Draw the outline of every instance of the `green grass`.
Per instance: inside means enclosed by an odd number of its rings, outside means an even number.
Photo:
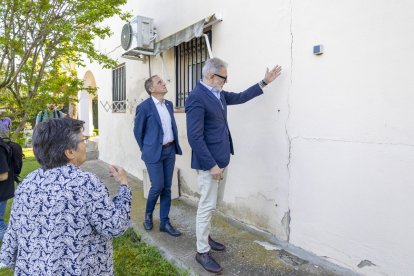
[[[119,237],[114,239],[113,245],[114,247],[114,275],[120,276],[151,275],[189,275],[189,273],[174,266],[174,264],[165,260],[161,255],[158,249],[141,241],[140,235],[131,228],[129,228],[126,233]],[[23,153],[25,154],[21,176],[21,180],[28,174],[39,167],[39,165],[35,159],[32,149],[23,149]],[[5,268],[0,270],[0,276],[13,276],[13,271],[12,270]],[[8,221],[10,216],[10,208],[13,201],[9,199],[5,215],[6,222]]]
[[[22,179],[28,175],[26,174],[28,174],[38,168],[39,168],[39,165],[34,156],[33,151],[31,148],[24,148],[23,151],[24,156],[25,154],[25,159],[23,159],[23,165],[22,169],[21,176]]]
[[[174,266],[171,262],[167,262],[156,248],[141,241],[141,239],[133,229],[129,228],[125,234],[118,238],[114,239],[114,275],[120,276],[141,275],[189,275],[189,273]]]

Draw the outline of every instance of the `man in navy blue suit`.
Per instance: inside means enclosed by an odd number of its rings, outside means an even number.
[[[228,92],[221,90],[227,81],[227,64],[219,58],[213,58],[206,61],[202,70],[203,78],[191,92],[186,101],[185,109],[187,121],[187,134],[189,143],[192,149],[191,167],[197,170],[198,176],[198,185],[201,196],[198,207],[196,221],[197,250],[196,259],[207,271],[215,273],[222,271],[221,267],[209,254],[210,249],[217,251],[224,251],[226,246],[210,238],[210,224],[212,214],[216,207],[218,197],[220,202],[223,198],[226,169],[230,160],[230,154],[234,154],[232,139],[227,120],[227,106],[244,103],[264,93],[262,89],[276,79],[281,73],[281,67],[277,65],[271,70],[267,69],[263,80],[241,93]]]
[[[157,201],[160,196],[160,231],[165,232],[173,236],[180,236],[181,232],[174,228],[169,221],[169,214],[171,203],[171,187],[176,155],[177,154],[182,154],[178,139],[178,133],[174,115],[172,102],[164,99],[164,97],[167,92],[166,84],[159,76],[155,75],[146,80],[144,85],[146,90],[150,97],[137,106],[135,118],[134,133],[137,142],[142,153],[141,158],[145,162],[151,183],[151,187],[148,196],[144,221],[144,228],[148,231],[153,228],[153,212]]]

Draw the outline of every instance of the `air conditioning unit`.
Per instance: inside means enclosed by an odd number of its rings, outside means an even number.
[[[154,50],[154,43],[156,38],[156,34],[154,26],[154,20],[151,18],[140,16],[136,16],[128,23],[123,26],[121,36],[121,45],[125,52],[122,56],[128,58],[139,57],[143,55],[152,55]]]

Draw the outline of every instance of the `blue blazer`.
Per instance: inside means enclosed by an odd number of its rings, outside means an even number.
[[[194,169],[205,170],[209,170],[217,164],[220,168],[224,168],[229,164],[230,158],[230,154],[234,154],[233,144],[227,120],[227,105],[234,105],[244,103],[264,93],[258,84],[254,85],[243,92],[237,93],[222,91],[220,94],[220,100],[216,98],[214,94],[199,82],[186,100],[185,109],[187,121],[187,134],[189,143],[192,149],[191,167]]]
[[[141,159],[147,163],[155,163],[160,161],[163,143],[163,135],[164,135],[159,114],[152,98],[150,97],[137,106],[136,110],[134,126],[134,134],[142,154]],[[177,154],[181,155],[182,151],[179,144],[177,127],[174,116],[173,109],[173,105],[171,101],[165,100],[166,106],[171,116],[171,120],[174,139],[176,152]]]

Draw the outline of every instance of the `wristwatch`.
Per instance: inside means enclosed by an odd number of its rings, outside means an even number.
[[[262,80],[258,83],[260,87],[260,88],[264,88],[267,84],[264,80]]]

